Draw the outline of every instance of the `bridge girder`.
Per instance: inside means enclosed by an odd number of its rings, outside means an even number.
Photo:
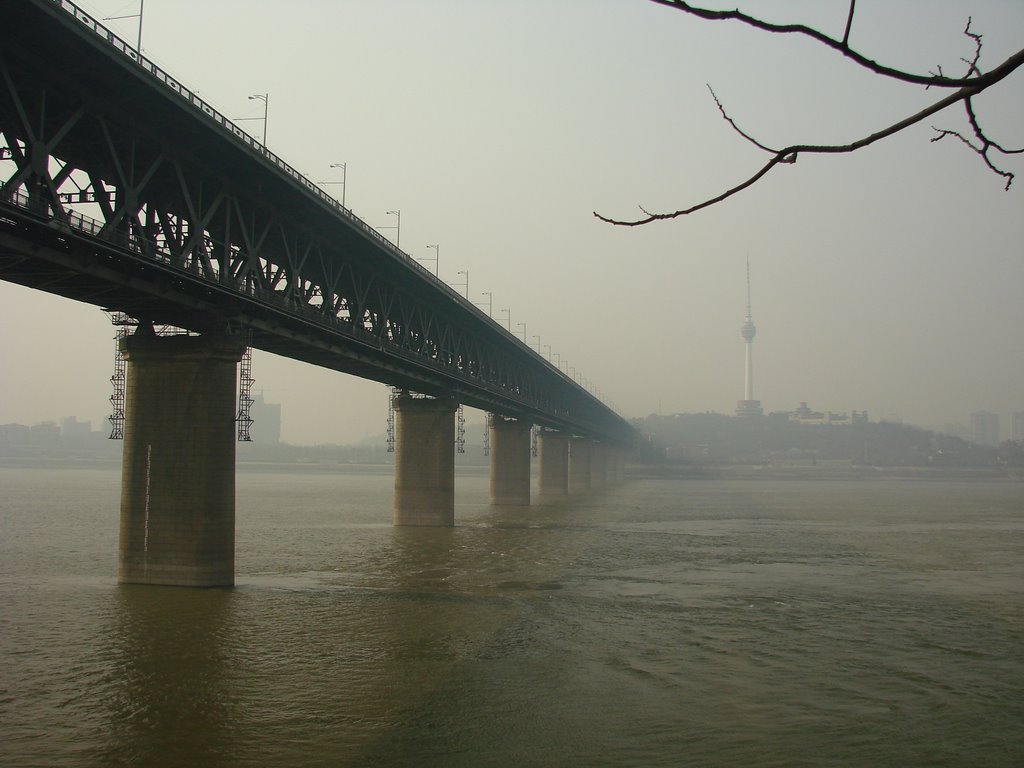
[[[466,404],[562,430],[623,442],[633,436],[629,425],[562,372],[302,178],[283,172],[272,156],[194,96],[165,86],[169,77],[141,59],[125,57],[124,44],[96,33],[99,26],[65,1],[25,0],[7,9],[8,18],[0,30],[0,277],[148,320],[202,332],[249,329],[256,348],[428,394],[455,397]]]

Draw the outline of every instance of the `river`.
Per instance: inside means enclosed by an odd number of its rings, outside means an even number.
[[[397,529],[390,527],[391,477],[387,472],[238,471],[236,588],[222,591],[116,585],[119,474],[115,469],[0,469],[0,765],[7,766],[659,766],[1024,766],[1024,484],[1005,481],[878,480],[636,479],[582,497],[526,508],[488,507],[486,476],[459,470],[455,529]]]

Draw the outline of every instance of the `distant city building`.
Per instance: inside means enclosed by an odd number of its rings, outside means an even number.
[[[91,435],[91,422],[85,421],[79,421],[74,415],[63,419],[61,425],[61,435],[63,440],[72,443],[79,443],[89,439]]]
[[[61,433],[60,428],[55,422],[41,422],[30,427],[30,441],[33,445],[40,446],[55,446],[59,444]]]
[[[264,444],[280,443],[281,429],[281,405],[279,404],[265,402],[262,393],[254,396],[250,411],[250,416],[253,422],[250,428],[250,434],[253,442]]]
[[[978,445],[996,446],[999,444],[999,418],[997,414],[986,411],[977,411],[972,413],[970,417],[971,433],[971,440]]]
[[[970,429],[967,425],[959,424],[945,423],[937,430],[940,432],[947,435],[957,437],[967,441],[971,439]]]
[[[831,411],[825,412],[812,411],[805,402],[801,402],[799,408],[794,411],[783,414],[792,422],[807,425],[851,425],[857,423],[867,423],[869,419],[868,411],[851,411],[849,415],[845,412],[840,413]]]
[[[752,343],[756,335],[756,328],[752,320],[749,256],[747,262],[747,308],[745,321],[741,327],[741,334],[745,343],[745,365],[744,398],[737,402],[736,415],[744,417],[753,416],[760,416],[764,413],[759,400],[754,399],[753,376]]]
[[[1020,442],[1024,442],[1024,411],[1017,411],[1012,414],[1012,440]]]
[[[13,423],[0,425],[0,447],[21,446],[29,444],[31,436],[30,427],[21,424]]]

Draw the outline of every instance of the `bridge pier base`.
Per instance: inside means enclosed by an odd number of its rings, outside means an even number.
[[[150,326],[140,326],[141,332],[123,339],[120,347],[127,360],[118,575],[119,583],[209,587],[234,585],[235,505],[235,444],[236,368],[246,345],[236,338],[217,336],[155,336]]]
[[[566,495],[569,490],[569,437],[562,433],[552,431],[542,430],[538,437],[538,485],[540,497],[553,497]]]
[[[591,441],[585,438],[575,437],[569,440],[568,463],[568,490],[570,494],[574,494],[587,491],[591,486]]]
[[[531,486],[531,423],[505,418],[496,414],[488,414],[489,442],[490,488],[490,504],[495,505],[513,505],[526,506],[530,504]]]
[[[454,523],[455,452],[455,412],[459,406],[454,399],[415,398],[407,394],[401,394],[394,399],[396,438],[393,526],[435,526],[452,527]]]

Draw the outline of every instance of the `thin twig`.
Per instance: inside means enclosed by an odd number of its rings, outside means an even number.
[[[843,47],[848,46],[849,42],[849,38],[855,13],[855,0],[851,0],[847,21],[842,42]]]
[[[722,116],[732,127],[737,133],[749,142],[762,150],[771,154],[775,154],[777,150],[768,147],[758,141],[738,127],[734,120],[727,114],[721,102],[718,98],[711,86],[707,83],[707,87],[713,98]]]

